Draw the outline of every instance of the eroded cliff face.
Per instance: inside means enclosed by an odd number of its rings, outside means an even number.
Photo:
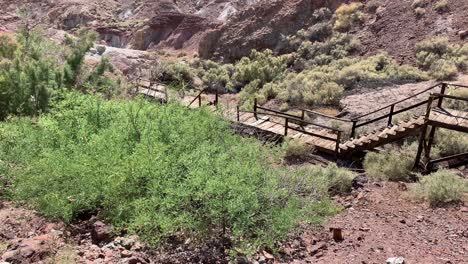
[[[276,49],[282,37],[290,35],[305,27],[310,25],[313,12],[322,7],[326,7],[332,10],[336,9],[345,0],[291,0],[289,1],[262,1],[240,12],[227,22],[208,32],[201,40],[199,49],[200,57],[208,59],[220,59],[226,61],[231,61],[249,55],[252,49]]]

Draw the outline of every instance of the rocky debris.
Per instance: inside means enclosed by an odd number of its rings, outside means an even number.
[[[459,31],[458,34],[460,38],[461,39],[465,39],[468,35],[468,30],[461,30],[463,31]]]
[[[93,244],[100,244],[104,243],[109,242],[112,240],[112,228],[104,223],[100,221],[98,221],[93,224],[93,227],[91,233],[91,237]]]
[[[405,264],[405,261],[403,257],[390,257],[392,258],[388,258],[386,261],[387,264]]]

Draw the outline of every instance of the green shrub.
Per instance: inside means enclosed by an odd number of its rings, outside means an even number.
[[[468,181],[459,177],[453,172],[446,170],[442,170],[421,178],[419,183],[411,189],[412,195],[417,199],[427,201],[432,207],[443,205],[449,203],[454,203],[462,201],[463,195],[468,192]]]
[[[280,181],[281,185],[295,193],[317,198],[318,197],[327,197],[328,194],[344,194],[349,193],[352,189],[352,182],[356,175],[354,172],[338,167],[334,163],[324,168],[317,166],[304,166],[300,167],[294,171],[295,173],[288,172],[284,173]]]
[[[455,78],[458,74],[458,70],[456,66],[453,62],[442,59],[439,59],[432,64],[429,70],[429,75],[439,81],[446,80],[451,80]]]
[[[468,152],[468,136],[466,133],[450,130],[438,128],[436,132],[435,137],[435,147],[438,151],[440,156],[444,157]]]
[[[357,24],[361,25],[364,21],[364,16],[362,12],[361,13],[362,8],[362,4],[354,2],[355,3],[341,5],[335,12],[336,19],[335,23],[334,28],[339,31],[347,31],[355,25]]]
[[[228,236],[232,239],[233,247],[253,247],[266,243],[271,246],[301,221],[320,220],[327,214],[336,211],[326,197],[307,197],[284,187],[281,180],[283,168],[270,163],[275,154],[270,148],[262,146],[254,140],[234,135],[226,122],[220,120],[207,109],[194,111],[178,104],[155,105],[143,100],[130,102],[120,101],[105,101],[93,96],[86,96],[75,93],[63,93],[62,100],[54,101],[51,113],[34,120],[23,118],[14,118],[0,124],[0,167],[9,181],[8,194],[11,199],[25,201],[47,216],[70,222],[83,213],[99,211],[99,215],[115,225],[132,233],[137,233],[150,242],[155,242],[179,234],[197,238]]]
[[[434,6],[434,10],[440,13],[443,13],[449,11],[448,0],[440,0],[436,2]]]
[[[255,80],[260,80],[260,87],[267,83],[280,78],[285,70],[287,65],[285,56],[274,56],[272,50],[267,50],[260,52],[253,50],[251,56],[242,58],[239,62],[236,63],[234,67],[233,82],[237,85],[242,86],[247,84]]]
[[[184,62],[158,61],[151,67],[150,72],[150,80],[154,83],[158,83],[165,84],[176,90],[187,90],[193,88],[193,82],[195,75],[194,69]]]
[[[449,108],[450,109],[466,111],[468,108],[468,102],[466,101],[459,100],[455,99],[444,98],[443,103],[443,107]],[[461,88],[459,89],[449,89],[447,92],[448,95],[450,95],[454,96],[468,99],[468,89]]]
[[[461,45],[455,44],[450,44],[447,38],[441,38],[438,37],[425,40],[416,45],[416,57],[419,67],[425,70],[428,70],[432,77],[440,79],[452,78],[459,72],[466,71],[468,63],[468,44]]]
[[[302,157],[311,153],[314,149],[312,145],[306,144],[303,141],[290,139],[284,142],[282,148],[283,146],[284,156],[286,158],[297,158]]]
[[[406,151],[404,150],[400,151],[396,150],[386,150],[379,153],[372,152],[367,154],[364,161],[364,166],[366,173],[371,180],[378,181],[386,180],[393,181],[406,181],[410,180],[411,176],[411,171],[414,161],[414,153],[410,151]]]

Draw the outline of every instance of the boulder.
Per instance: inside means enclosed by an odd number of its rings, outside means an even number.
[[[92,228],[91,235],[92,243],[98,245],[98,244],[107,243],[111,241],[112,239],[112,228],[109,226],[100,221],[96,221],[93,225],[93,230]]]

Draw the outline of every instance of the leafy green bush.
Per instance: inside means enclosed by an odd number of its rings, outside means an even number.
[[[378,181],[386,180],[393,181],[406,181],[410,180],[411,172],[412,167],[414,162],[414,152],[403,150],[402,151],[394,150],[387,150],[377,153],[372,152],[367,154],[364,161],[364,166],[366,173],[371,180]]]
[[[442,170],[421,178],[419,183],[411,189],[413,197],[420,200],[428,201],[430,205],[434,207],[450,203],[459,202],[462,200],[464,193],[468,193],[468,181],[459,177],[453,172],[446,170]]]
[[[449,4],[447,0],[440,0],[436,2],[434,6],[434,10],[440,13],[443,13],[449,11],[449,7],[448,4]]]
[[[283,169],[271,164],[272,151],[253,140],[240,137],[231,132],[227,123],[220,120],[207,109],[193,111],[177,104],[157,105],[141,100],[131,102],[117,101],[108,101],[75,93],[63,93],[62,100],[54,101],[52,112],[35,120],[24,118],[14,118],[0,124],[0,166],[11,184],[8,194],[12,199],[26,201],[47,216],[72,221],[83,213],[100,211],[100,215],[118,227],[138,233],[152,243],[176,234],[199,237],[211,237],[226,236],[232,239],[233,246],[259,245],[266,241],[272,243],[283,236],[300,221],[319,220],[334,210],[330,203],[324,203],[328,197],[307,197],[284,187],[281,179]]]
[[[358,24],[362,24],[364,21],[364,16],[361,10],[362,10],[363,5],[360,3],[353,2],[355,3],[341,5],[335,12],[336,19],[335,23],[334,28],[339,31],[347,31],[355,25]]]

